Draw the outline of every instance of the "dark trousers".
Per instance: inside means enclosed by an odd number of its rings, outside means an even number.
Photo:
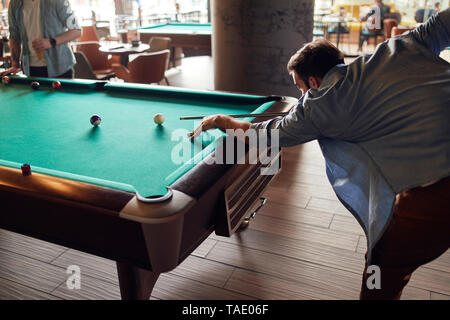
[[[450,176],[428,187],[419,187],[404,192],[397,195],[396,202],[392,219],[387,229],[373,250],[371,264],[379,266],[381,273],[381,289],[368,289],[366,285],[368,279],[372,274],[366,274],[367,263],[365,267],[363,275],[360,299],[365,300],[379,299],[383,300],[400,299],[403,289],[409,281],[413,272],[422,265],[435,259],[445,252],[450,246]]]
[[[47,78],[48,76],[48,74],[47,67],[30,67],[30,77],[42,77]],[[69,70],[63,74],[56,77],[54,78],[60,78],[73,79],[73,69],[71,69]]]
[[[361,34],[360,33],[360,37],[358,49],[360,52],[362,49],[362,45],[363,47],[364,42],[368,42],[369,38],[369,36]]]

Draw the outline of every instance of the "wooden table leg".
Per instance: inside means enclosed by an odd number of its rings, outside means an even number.
[[[120,58],[121,64],[125,66],[126,67],[128,67],[129,58],[127,54],[123,54],[119,56],[121,57]]]
[[[147,300],[149,299],[154,286],[160,274],[133,266],[125,263],[116,262],[117,267],[118,275],[120,286],[121,296],[123,300]]]

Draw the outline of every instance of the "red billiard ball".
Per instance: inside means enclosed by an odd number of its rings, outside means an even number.
[[[24,176],[28,176],[31,175],[31,166],[28,164],[23,164],[21,167],[22,173]]]
[[[6,76],[3,76],[2,79],[2,83],[5,84],[9,84],[11,81],[10,77]]]
[[[40,85],[39,82],[35,81],[32,81],[31,84],[31,88],[35,90],[39,89]]]
[[[60,89],[61,87],[61,83],[58,81],[53,81],[52,83],[52,87],[55,89]]]

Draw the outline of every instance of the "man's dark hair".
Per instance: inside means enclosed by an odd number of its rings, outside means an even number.
[[[306,44],[291,57],[287,65],[287,69],[290,74],[294,70],[309,88],[308,81],[310,76],[323,78],[327,72],[337,65],[344,63],[344,54],[329,41],[324,39],[319,39],[317,40]]]

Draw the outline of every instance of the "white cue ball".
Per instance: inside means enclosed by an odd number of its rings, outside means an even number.
[[[160,125],[164,122],[165,118],[164,120],[164,115],[160,113],[159,113],[155,114],[155,115],[153,119],[156,124]]]

